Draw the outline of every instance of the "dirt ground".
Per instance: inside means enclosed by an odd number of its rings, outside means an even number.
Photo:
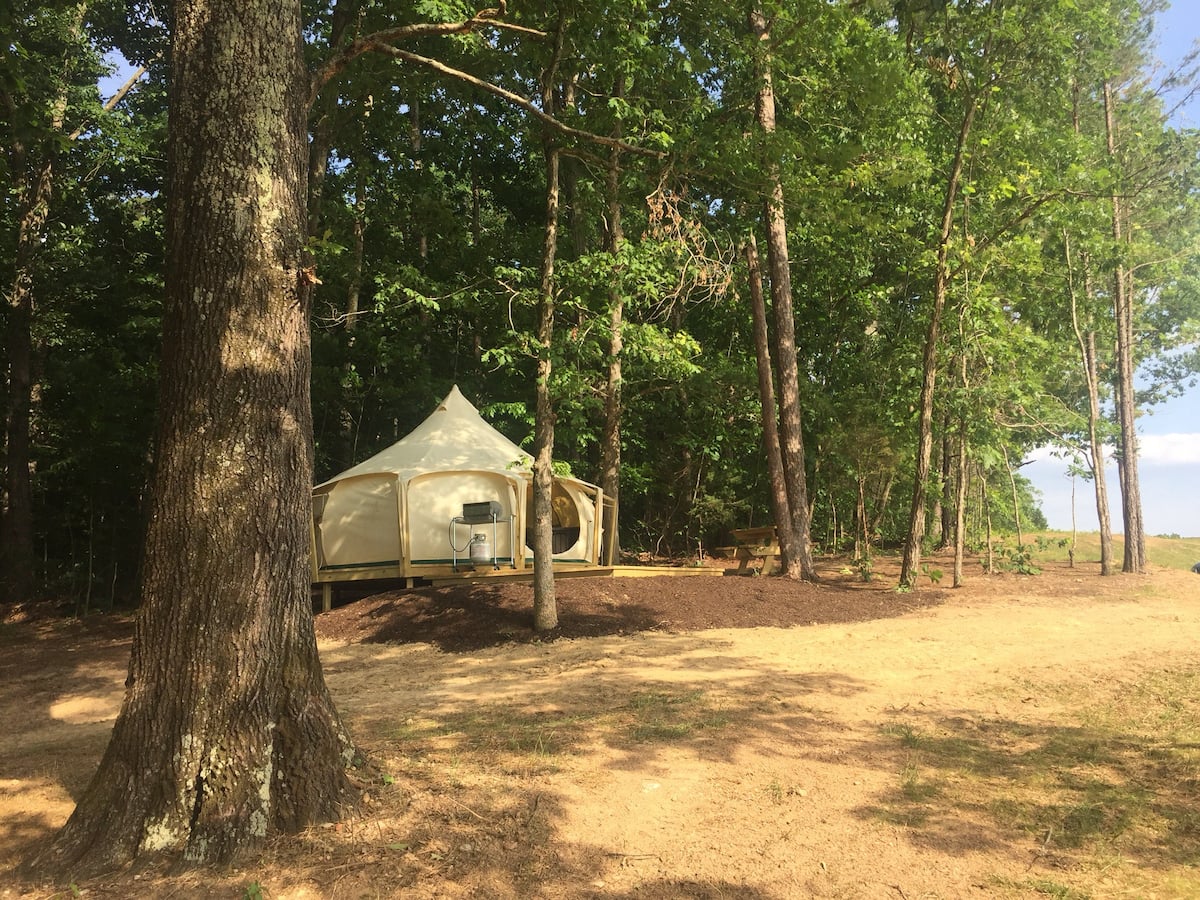
[[[1115,845],[1113,863],[1054,840],[1055,831],[1005,825],[993,804],[972,804],[952,788],[963,772],[987,771],[989,790],[1026,792],[1015,746],[1085,737],[1077,707],[1090,692],[1161,672],[1200,672],[1200,576],[1175,570],[1100,579],[1097,565],[1049,566],[1040,576],[985,575],[973,564],[963,589],[931,584],[908,594],[895,592],[895,561],[880,560],[869,584],[836,560],[821,563],[823,583],[807,586],[772,578],[578,578],[558,581],[560,633],[546,640],[529,631],[531,589],[515,584],[395,591],[348,603],[316,618],[327,680],[368,764],[357,773],[365,796],[344,822],[278,840],[236,868],[170,877],[156,870],[116,873],[72,886],[81,896],[344,898],[773,898],[1185,897],[1198,881],[1178,878],[1199,864],[1200,814],[1194,840],[1180,848]],[[99,760],[122,696],[131,626],[125,617],[99,617],[84,623],[42,619],[5,623],[0,635],[0,897],[72,896],[71,886],[20,883],[14,872],[64,821]],[[936,740],[971,758],[924,794],[917,752]],[[1116,757],[1093,747],[1091,767],[1114,769]],[[1200,807],[1200,776],[1180,788]]]

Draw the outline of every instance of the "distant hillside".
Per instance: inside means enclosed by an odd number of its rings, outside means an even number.
[[[1189,538],[1153,536],[1146,539],[1147,557],[1152,564],[1173,568],[1188,570],[1200,559],[1200,537]],[[1025,535],[1026,543],[1034,543],[1040,535],[1050,544],[1046,549],[1035,549],[1035,559],[1049,561],[1056,560],[1067,561],[1069,545],[1058,547],[1059,540],[1071,540],[1070,532],[1051,532]],[[1080,532],[1077,536],[1075,557],[1077,561],[1099,561],[1099,532]],[[1113,544],[1114,558],[1119,566],[1124,550],[1123,535],[1114,535]]]

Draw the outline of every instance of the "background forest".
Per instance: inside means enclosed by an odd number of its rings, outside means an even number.
[[[795,358],[811,542],[821,550],[982,542],[988,533],[1044,524],[1018,467],[1030,449],[1051,442],[1075,457],[1098,491],[1122,491],[1126,536],[1140,533],[1133,426],[1137,409],[1182,388],[1198,369],[1200,132],[1172,128],[1164,90],[1193,90],[1194,70],[1149,70],[1153,0],[794,0],[737,6],[705,0],[523,1],[483,13],[457,2],[305,1],[309,61],[317,76],[310,115],[309,242],[311,252],[314,434],[318,481],[385,447],[419,423],[454,383],[511,438],[532,447],[539,385],[553,406],[555,463],[620,495],[622,549],[680,556],[726,541],[728,529],[776,520],[764,437],[761,350],[773,352],[786,424],[786,361]],[[0,11],[0,109],[6,360],[2,570],[11,601],[46,592],[105,606],[122,597],[135,579],[154,426],[164,258],[168,23],[152,2],[17,0]],[[128,91],[97,90],[117,59],[134,67]],[[765,286],[771,329],[756,340],[753,294]],[[1102,483],[1104,447],[1122,462],[1119,485]]]

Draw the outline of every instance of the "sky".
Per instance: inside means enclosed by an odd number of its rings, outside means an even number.
[[[1152,535],[1176,535],[1200,538],[1200,386],[1192,386],[1183,396],[1144,410],[1139,421],[1140,449],[1139,477],[1146,534]],[[1067,471],[1067,462],[1053,458],[1045,448],[1034,453],[1021,471],[1043,493],[1041,506],[1052,529],[1070,529],[1072,525],[1072,480]],[[1167,67],[1181,59],[1200,38],[1200,3],[1195,0],[1174,0],[1168,10],[1158,15],[1155,32],[1158,42],[1158,57]],[[1099,529],[1091,483],[1075,480],[1075,506],[1077,527],[1084,532]],[[1121,531],[1120,498],[1115,467],[1110,465],[1107,470],[1114,532]],[[1200,128],[1200,99],[1194,98],[1174,119],[1177,126]]]

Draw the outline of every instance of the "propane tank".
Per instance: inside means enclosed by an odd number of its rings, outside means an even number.
[[[481,568],[492,564],[493,560],[492,549],[485,533],[475,533],[472,537],[469,549],[469,559],[473,567]]]

